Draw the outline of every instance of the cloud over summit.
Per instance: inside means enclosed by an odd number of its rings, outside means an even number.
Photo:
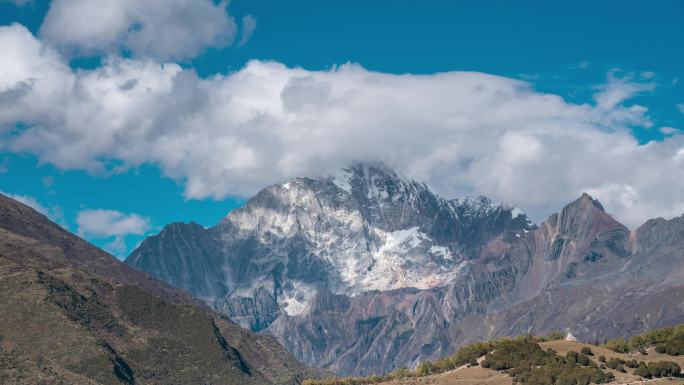
[[[671,216],[684,214],[684,145],[683,135],[672,135],[659,142],[639,144],[631,133],[630,126],[652,126],[645,107],[627,102],[635,94],[651,90],[654,86],[637,80],[611,77],[595,96],[596,104],[571,104],[558,95],[537,92],[527,82],[475,72],[451,72],[428,75],[395,75],[370,71],[351,63],[326,71],[310,71],[273,62],[253,61],[237,72],[205,78],[174,63],[162,64],[153,57],[130,59],[110,56],[99,69],[73,71],[57,50],[35,38],[21,25],[0,28],[0,46],[7,54],[0,58],[0,149],[31,153],[63,169],[84,169],[94,173],[120,170],[144,164],[157,164],[167,176],[183,181],[187,198],[221,198],[232,195],[250,195],[262,187],[298,175],[325,173],[355,161],[383,161],[420,180],[424,180],[447,198],[477,192],[521,207],[539,220],[584,191],[592,192],[620,219],[635,227],[650,216]]]
[[[194,57],[209,47],[221,47],[231,43],[235,37],[237,27],[234,18],[227,13],[227,0],[216,3],[211,0],[62,0],[52,0],[41,30],[41,37],[72,55],[92,55],[117,53],[121,50],[131,52],[137,57],[170,60],[188,59]],[[254,26],[250,18],[250,34]]]

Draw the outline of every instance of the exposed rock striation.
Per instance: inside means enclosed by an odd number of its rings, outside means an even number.
[[[599,202],[585,194],[537,227],[517,208],[493,203],[484,197],[449,200],[434,194],[426,185],[401,176],[382,165],[359,164],[325,178],[300,178],[266,188],[215,226],[206,230],[194,224],[173,224],[142,243],[125,262],[195,294],[243,326],[272,335],[301,361],[343,374],[364,374],[387,371],[451,353],[462,342],[508,334],[540,333],[571,327],[581,339],[612,337],[680,321],[684,299],[681,295],[684,272],[683,218],[653,220],[632,232],[609,216]]]

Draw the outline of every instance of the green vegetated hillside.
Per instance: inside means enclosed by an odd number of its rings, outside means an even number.
[[[613,351],[625,353],[639,351],[641,352],[650,347],[655,347],[656,352],[675,356],[684,355],[684,324],[676,326],[656,329],[633,337],[622,339],[616,339],[608,341],[603,345]]]
[[[516,383],[530,385],[583,385],[609,383],[638,383],[649,379],[668,378],[684,383],[681,376],[681,367],[684,363],[684,356],[679,357],[684,329],[684,324],[676,327],[659,329],[624,340],[612,340],[601,346],[564,341],[561,333],[556,332],[546,337],[525,336],[472,343],[463,347],[451,356],[435,361],[422,363],[413,370],[402,368],[386,374],[361,377],[331,378],[304,381],[308,385],[412,384],[416,383],[443,384],[461,384],[482,383],[501,384]],[[505,374],[508,381],[501,376],[497,377],[494,373]],[[490,375],[483,375],[483,369],[488,369]]]
[[[315,374],[296,361],[272,338],[253,334],[214,312],[188,295],[134,270],[102,251],[66,231],[35,211],[0,194],[0,384],[295,384]]]

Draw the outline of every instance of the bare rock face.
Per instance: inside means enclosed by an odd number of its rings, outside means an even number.
[[[478,249],[495,237],[519,235],[534,228],[525,215],[514,209],[494,204],[484,197],[450,201],[437,196],[424,184],[404,178],[382,165],[357,165],[330,177],[316,179],[300,178],[262,190],[242,208],[235,210],[216,226],[206,230],[195,224],[171,224],[158,235],[149,238],[128,257],[127,263],[179,287],[184,288],[220,309],[244,326],[257,330],[265,329],[281,314],[292,316],[302,313],[319,289],[351,296],[374,290],[383,291],[410,287],[424,289],[446,285],[457,278],[470,259],[477,257]]]
[[[272,335],[301,361],[342,374],[365,374],[388,371],[452,353],[460,344],[480,338],[570,328],[580,339],[614,337],[681,320],[676,306],[683,306],[684,296],[668,298],[667,293],[678,293],[684,280],[684,218],[651,220],[633,233],[608,215],[599,202],[585,194],[537,227],[517,208],[493,203],[485,197],[449,200],[437,196],[424,184],[402,177],[383,165],[356,165],[327,178],[297,178],[284,184],[267,187],[211,229],[181,224],[168,225],[159,235],[149,238],[127,259],[127,263],[193,293],[246,328]]]
[[[525,273],[518,278],[514,288],[493,303],[483,321],[484,328],[470,329],[481,335],[513,335],[530,332],[545,333],[557,329],[571,329],[580,340],[589,341],[633,335],[649,329],[680,323],[684,321],[684,247],[684,216],[670,220],[658,219],[650,220],[632,233],[604,212],[600,204],[585,194],[576,201],[567,206],[558,214],[553,215],[525,240],[526,247],[510,249],[531,259]]]

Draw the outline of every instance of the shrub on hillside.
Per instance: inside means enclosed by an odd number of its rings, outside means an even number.
[[[684,354],[684,324],[676,326],[658,329],[653,330],[637,336],[632,337],[628,339],[616,339],[608,341],[603,345],[607,348],[617,352],[624,353],[636,351],[641,351],[649,347],[663,345],[661,353],[672,354],[676,352],[678,354]],[[664,350],[667,346],[671,346],[671,350]]]
[[[588,366],[590,361],[588,357],[584,354],[580,353],[577,358],[577,363],[583,366]]]
[[[512,378],[514,383],[529,385],[584,385],[610,382],[614,376],[599,369],[586,355],[575,352],[569,352],[570,360],[565,359],[552,349],[543,350],[536,342],[535,337],[521,337],[513,339],[504,339],[470,344],[465,346],[453,355],[433,362],[423,362],[413,371],[403,368],[394,371],[381,376],[377,375],[365,377],[331,378],[320,380],[305,380],[302,385],[370,385],[395,380],[410,379],[448,371],[463,365],[477,365],[477,358],[485,356],[482,367],[498,370],[505,370]],[[589,366],[581,366],[577,364],[578,360],[585,363],[585,358]]]
[[[432,365],[428,362],[423,362],[418,366],[416,371],[419,377],[420,376],[425,376],[430,374],[433,372],[432,367]]]
[[[616,369],[619,365],[623,364],[620,359],[616,358],[611,358],[606,362],[606,366],[611,369]]]
[[[615,339],[607,342],[606,342],[605,346],[606,348],[614,351],[620,353],[626,353],[630,352],[631,349],[630,344],[626,339]]]
[[[428,361],[421,363],[416,369],[412,371],[406,368],[400,368],[381,376],[377,375],[364,377],[329,378],[321,380],[305,380],[302,385],[366,385],[395,380],[400,380],[420,377],[432,374],[441,373],[454,369],[463,365],[478,366],[477,359],[495,348],[501,340],[492,340],[485,342],[477,342],[466,345],[461,348],[454,354],[432,362]]]
[[[651,378],[651,374],[649,370],[646,366],[640,365],[634,370],[634,374],[645,378]]]
[[[656,362],[650,362],[646,365],[645,363],[641,362],[635,370],[634,374],[645,378],[679,376],[681,373],[681,367],[677,363],[670,361],[660,361]]]
[[[581,353],[586,355],[588,356],[592,356],[593,354],[592,350],[588,347],[584,347],[581,349]]]
[[[656,350],[658,353],[662,353],[675,356],[684,355],[684,337],[677,338],[673,338],[661,344],[656,346]]]
[[[577,360],[587,366],[590,361],[587,356],[576,352],[568,352],[565,359],[557,354],[542,350],[537,344],[530,341],[512,341],[500,345],[492,352],[487,355],[481,366],[499,370],[505,370],[513,377],[514,382],[527,385],[556,385],[560,384],[569,385],[587,385],[591,383],[603,383],[611,381],[613,377],[611,373],[605,373],[597,368],[585,367],[578,365]]]
[[[564,339],[564,335],[562,332],[558,331],[553,331],[547,336],[549,339],[550,340],[560,340]]]
[[[562,374],[556,381],[556,385],[576,385],[577,383],[575,377],[569,374]]]
[[[637,368],[639,365],[637,361],[633,359],[634,360],[626,361],[624,365],[630,368]]]
[[[663,377],[678,376],[681,374],[681,370],[680,366],[676,363],[671,361],[660,361],[656,362],[649,362],[647,367],[650,373],[654,377]]]

